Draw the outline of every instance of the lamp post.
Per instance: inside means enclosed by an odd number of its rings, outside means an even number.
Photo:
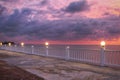
[[[105,45],[106,45],[105,41],[101,41],[100,46],[101,44],[101,49],[102,47],[105,51]]]
[[[25,51],[24,46],[24,42],[21,42],[21,46],[24,53]]]
[[[0,46],[2,46],[2,42],[0,42]]]
[[[15,47],[14,51],[17,51],[17,45],[14,45],[14,49]]]
[[[8,43],[9,46],[11,46],[11,43]]]
[[[34,46],[33,45],[31,46],[32,50],[32,54],[34,54]]]
[[[21,41],[21,46],[24,47],[24,43],[22,42]]]
[[[11,43],[8,43],[8,47],[9,45],[8,49],[11,50],[12,50],[11,45]]]
[[[66,48],[67,56],[66,57],[68,61],[70,57],[70,51],[69,53],[70,46],[68,46]]]
[[[2,42],[0,42],[0,48],[2,48]]]
[[[100,46],[101,44],[101,66],[104,66],[105,60],[105,45],[106,45],[105,41],[101,41]]]
[[[45,46],[48,47],[49,45],[49,43],[47,42],[45,42]]]
[[[47,42],[45,42],[46,50],[46,56],[48,56],[48,49],[49,43]]]

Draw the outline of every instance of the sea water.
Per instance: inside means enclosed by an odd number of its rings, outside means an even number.
[[[51,44],[50,46],[49,44],[49,48],[67,48],[69,46],[70,49],[85,49],[96,50],[100,50],[101,48],[101,46],[99,45],[55,45]],[[120,51],[120,45],[106,45],[105,48],[107,50],[115,50]],[[41,47],[47,47],[45,45],[41,44],[39,45],[26,45],[28,46]]]

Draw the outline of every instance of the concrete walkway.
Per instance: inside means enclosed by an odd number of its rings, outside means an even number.
[[[0,51],[0,57],[1,55],[0,59],[3,60],[12,65],[15,65],[25,70],[37,75],[38,76],[42,77],[46,80],[120,80],[120,68],[118,69],[111,68],[107,67],[102,67],[86,64],[76,62],[72,62],[58,59],[54,58],[48,58],[40,56],[30,55],[25,54],[16,52],[12,52],[1,50]]]

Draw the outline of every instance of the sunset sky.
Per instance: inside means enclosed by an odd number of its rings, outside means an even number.
[[[120,0],[0,0],[0,41],[13,41],[18,42],[33,43],[37,44],[41,43],[45,41],[48,41],[52,43],[59,44],[57,43],[63,44],[67,43],[76,44],[98,44],[99,41],[103,40],[107,41],[108,44],[120,44]]]

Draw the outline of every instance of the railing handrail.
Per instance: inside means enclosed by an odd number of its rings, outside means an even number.
[[[15,46],[1,46],[0,48],[3,49],[12,51],[21,52],[28,54],[32,54],[44,56],[49,57],[53,57],[69,60],[74,60],[86,62],[90,62],[94,64],[96,64],[96,63],[102,66],[106,66],[105,65],[109,66],[113,65],[111,66],[120,66],[120,60],[119,55],[120,57],[120,52],[119,50],[115,50],[101,49],[103,48],[99,49],[90,49],[80,48],[64,47],[63,48],[59,47],[53,47],[49,46],[51,47],[39,46],[41,47],[36,46],[32,47],[33,46],[25,46],[23,47],[19,45]],[[109,53],[110,51],[110,55]]]

